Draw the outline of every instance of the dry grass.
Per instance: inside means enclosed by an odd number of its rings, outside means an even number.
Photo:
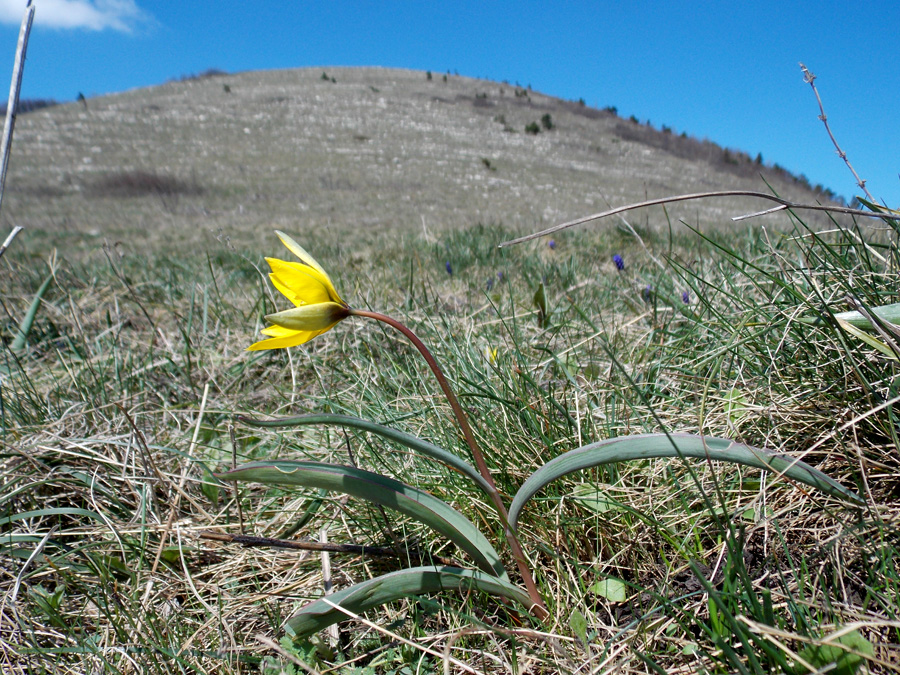
[[[126,165],[104,146],[88,169],[73,173],[77,148],[37,137],[48,118],[25,117],[24,147],[36,163],[17,168],[12,212],[32,227],[2,259],[3,334],[11,336],[45,276],[51,240],[59,246],[54,279],[23,352],[3,351],[0,472],[0,642],[3,672],[286,672],[293,659],[318,672],[436,672],[454,657],[450,672],[771,672],[842,627],[857,628],[875,647],[870,672],[897,672],[900,462],[893,407],[882,405],[897,396],[896,363],[829,323],[810,327],[796,318],[845,308],[842,297],[851,291],[869,306],[897,301],[895,232],[846,226],[821,235],[776,216],[793,238],[742,226],[723,236],[677,230],[672,238],[638,225],[649,251],[613,226],[560,234],[552,250],[545,241],[502,251],[495,246],[532,222],[528,210],[540,202],[562,219],[594,210],[569,194],[572,175],[601,170],[591,163],[573,170],[588,128],[623,122],[535,95],[460,99],[477,83],[452,77],[446,85],[412,73],[336,70],[336,85],[303,71],[207,78],[90,102],[89,115],[63,106],[62,137],[78,128],[88,149],[101,128],[130,129],[137,166]],[[707,433],[794,453],[866,497],[863,512],[747,468],[669,461],[635,462],[576,474],[547,488],[526,508],[521,534],[552,616],[543,624],[516,625],[505,608],[481,596],[439,595],[392,605],[343,624],[336,643],[279,643],[282,623],[299,605],[323,592],[319,554],[222,545],[198,538],[206,529],[277,536],[304,519],[295,539],[314,538],[327,527],[330,541],[386,546],[397,540],[466,565],[466,557],[415,523],[338,495],[243,485],[238,495],[210,476],[233,462],[276,457],[352,463],[408,481],[448,501],[500,542],[489,508],[458,476],[366,434],[307,427],[282,433],[234,424],[235,414],[265,416],[317,411],[347,412],[396,426],[462,454],[466,450],[425,370],[405,343],[367,323],[347,323],[292,353],[246,353],[265,314],[277,305],[253,250],[264,236],[266,254],[281,254],[263,221],[280,222],[308,189],[309,207],[288,230],[313,232],[330,217],[344,226],[303,240],[353,304],[401,315],[434,349],[461,395],[501,490],[510,495],[541,463],[592,440],[663,429]],[[550,109],[557,128],[516,157],[518,196],[487,205],[457,170],[468,147],[495,141],[510,152],[532,137],[506,133],[484,113],[486,99],[512,123]],[[208,140],[232,127],[198,122],[196,115],[229,110],[237,130],[254,108],[238,95],[283,111],[281,118],[259,118],[256,137],[294,138],[304,163],[286,176],[240,132]],[[149,177],[138,185],[179,185],[174,205],[156,195],[91,197],[84,188],[103,175]],[[333,555],[334,584],[339,588],[413,562],[403,553],[395,559]],[[374,147],[399,129],[417,141],[406,147],[394,183],[383,183]],[[196,138],[203,167],[163,148],[183,147],[157,134]],[[609,577],[626,583],[626,601],[607,599],[595,584]],[[542,328],[534,317],[533,293],[544,282],[550,322]],[[505,225],[474,226],[481,208],[509,209]],[[620,138],[621,162],[646,146]],[[29,192],[42,184],[63,196],[36,200]],[[662,156],[646,151],[660,172],[671,169]],[[364,114],[383,97],[383,116]],[[626,271],[617,272],[611,254],[624,256]],[[432,101],[439,86],[457,98]],[[393,213],[397,231],[379,231]],[[427,145],[443,129],[447,145]],[[297,93],[315,89],[318,104]],[[364,212],[374,220],[354,231]]]

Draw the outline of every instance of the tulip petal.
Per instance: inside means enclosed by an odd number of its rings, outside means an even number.
[[[283,328],[300,331],[321,331],[329,329],[338,322],[349,315],[349,310],[343,305],[331,302],[322,302],[312,305],[304,305],[266,316],[267,321]]]
[[[301,263],[284,261],[276,258],[266,258],[271,270],[270,279],[275,288],[294,304],[295,308],[266,316],[267,320],[274,325],[264,328],[261,332],[270,338],[252,344],[247,350],[278,349],[300,345],[325,332],[350,314],[349,306],[342,300],[324,269],[294,240],[282,232],[276,232],[284,245],[300,259]]]
[[[271,271],[270,278],[278,290],[296,305],[302,305],[333,301],[327,285],[322,281],[321,277],[314,269],[299,263],[287,262],[272,258],[267,258]]]
[[[308,253],[295,241],[290,237],[284,233],[276,230],[276,233],[284,245],[305,264],[315,269],[323,275],[327,280],[328,276],[324,269],[318,264],[312,256]]]
[[[270,325],[260,331],[264,335],[272,337],[285,337],[293,335],[298,332],[298,331],[275,325]]]
[[[325,331],[291,331],[290,334],[282,337],[275,337],[257,342],[247,347],[247,351],[255,351],[286,348],[304,344]]]

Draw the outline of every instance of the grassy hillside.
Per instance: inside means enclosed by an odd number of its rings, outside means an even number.
[[[442,231],[484,222],[527,231],[647,198],[718,189],[772,189],[785,198],[805,203],[825,198],[786,174],[757,164],[746,154],[665,132],[601,111],[506,84],[452,76],[427,76],[416,71],[357,68],[322,71],[310,69],[241,73],[182,81],[40,110],[20,117],[13,151],[6,217],[78,249],[94,247],[105,238],[158,247],[228,236],[236,243],[258,246],[275,225],[302,234],[325,231],[330,244],[349,232],[370,237],[389,232]],[[760,201],[743,199],[674,205],[667,211],[672,223],[681,218],[701,227],[727,227],[727,217],[759,210]],[[640,225],[666,225],[662,208],[632,216]],[[541,133],[524,132],[533,122]],[[552,130],[541,124],[547,114]]]
[[[504,250],[496,244],[538,227],[647,196],[738,186],[759,188],[758,167],[719,162],[716,147],[648,129],[608,114],[499,84],[397,71],[329,69],[327,82],[318,70],[251,73],[170,84],[24,115],[18,126],[6,218],[28,227],[1,259],[4,352],[0,367],[0,656],[3,672],[398,673],[898,672],[900,660],[900,456],[896,415],[899,346],[891,325],[839,314],[899,303],[897,223],[806,222],[784,213],[734,226],[727,217],[765,207],[757,203],[692,203],[650,212],[565,232]],[[291,541],[367,546],[330,555],[331,582],[338,591],[388,572],[433,563],[475,568],[476,557],[407,514],[332,490],[218,481],[213,474],[250,461],[326,461],[385,474],[443,500],[476,525],[498,552],[513,584],[523,583],[491,501],[464,476],[398,442],[344,425],[258,428],[245,419],[331,413],[357,416],[418,436],[472,463],[471,452],[428,366],[399,332],[358,315],[291,350],[246,352],[270,314],[291,306],[270,284],[260,255],[295,260],[271,232],[274,225],[290,233],[322,264],[352,308],[388,313],[414,330],[437,357],[457,394],[504,502],[547,461],[590,443],[651,433],[684,433],[723,438],[802,460],[862,498],[858,503],[775,473],[723,461],[645,458],[576,471],[542,488],[522,511],[518,535],[548,614],[542,620],[475,588],[413,595],[297,641],[285,637],[285,620],[323,592],[325,568],[319,552],[208,539],[240,533]],[[774,172],[766,175],[782,196],[810,202],[804,186]],[[555,128],[527,135],[523,125],[550,113]],[[37,313],[23,340],[15,340],[32,305]]]

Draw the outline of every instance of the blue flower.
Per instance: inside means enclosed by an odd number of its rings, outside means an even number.
[[[494,283],[494,282],[493,278],[488,278],[486,286],[488,291],[492,290]]]
[[[501,272],[497,272],[498,283],[503,281],[503,273]]]
[[[623,271],[625,269],[625,265],[622,258],[619,254],[613,255],[613,260],[616,266],[619,271]]]
[[[445,264],[445,267],[448,274],[452,276],[453,272],[452,269],[451,264],[448,260]]]
[[[649,303],[651,299],[652,295],[652,286],[647,284],[642,290],[642,297],[645,302]]]
[[[556,243],[554,239],[550,239],[552,240],[549,240],[548,245],[550,249],[555,249],[556,247]]]
[[[685,290],[682,294],[682,299],[685,305],[686,304],[690,304],[691,297],[689,292]]]

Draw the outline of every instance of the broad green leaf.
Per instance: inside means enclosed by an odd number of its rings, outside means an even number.
[[[302,608],[286,622],[286,631],[296,638],[305,637],[347,618],[347,614],[332,605],[338,605],[352,614],[359,614],[368,610],[403,598],[442,591],[469,590],[474,589],[509,599],[530,608],[532,603],[527,593],[505,580],[476,571],[452,567],[438,567],[427,566],[406,569],[384,575],[355,585],[310,603]]]
[[[488,540],[467,518],[444,502],[428,493],[385,476],[356,468],[319,462],[281,460],[270,462],[257,462],[244,465],[233,470],[215,475],[222,481],[254,481],[269,485],[295,485],[337,491],[376,503],[404,514],[430,527],[445,536],[473,557],[479,567],[487,573],[506,578],[506,572],[498,554]]]
[[[471,479],[486,493],[490,494],[491,490],[486,481],[475,468],[454,454],[438,446],[410,434],[357,417],[333,414],[312,414],[264,421],[240,416],[239,420],[252,426],[272,428],[322,424],[344,426],[370,432],[389,440],[394,441],[414,451],[430,457]]]
[[[874,649],[872,644],[861,635],[857,629],[833,639],[827,638],[820,644],[808,646],[800,652],[799,657],[815,668],[815,672],[826,672],[836,675],[854,675],[863,663],[865,657],[874,657]],[[812,672],[798,662],[794,667],[794,674],[799,675]]]
[[[738,443],[728,439],[676,433],[672,434],[643,434],[605,440],[570,451],[551,460],[532,475],[517,492],[509,509],[509,524],[515,530],[521,512],[528,501],[546,485],[569,473],[606,464],[641,459],[672,457],[689,457],[738,463],[782,474],[791,479],[816,488],[831,496],[846,499],[859,504],[864,503],[859,497],[823,473],[799,460],[783,454]]]
[[[868,312],[877,316],[888,323],[900,325],[900,303],[884,305],[868,308]],[[872,330],[873,326],[871,321],[858,311],[848,311],[834,314],[834,318],[841,322],[846,322],[857,328],[865,330]],[[818,325],[824,322],[820,317],[805,317],[798,320],[802,322],[811,325]]]
[[[900,325],[900,303],[891,304],[867,308],[868,312],[891,324]],[[858,311],[849,311],[840,313],[834,315],[837,320],[846,322],[858,328],[869,330],[873,329],[871,321]]]
[[[589,590],[593,593],[614,602],[625,602],[627,599],[627,589],[625,584],[620,580],[613,578],[607,578],[600,580],[591,586]]]
[[[621,505],[615,500],[602,491],[598,489],[596,485],[589,483],[576,485],[572,492],[571,498],[575,500],[582,506],[596,513],[601,514],[611,510],[622,510]]]

